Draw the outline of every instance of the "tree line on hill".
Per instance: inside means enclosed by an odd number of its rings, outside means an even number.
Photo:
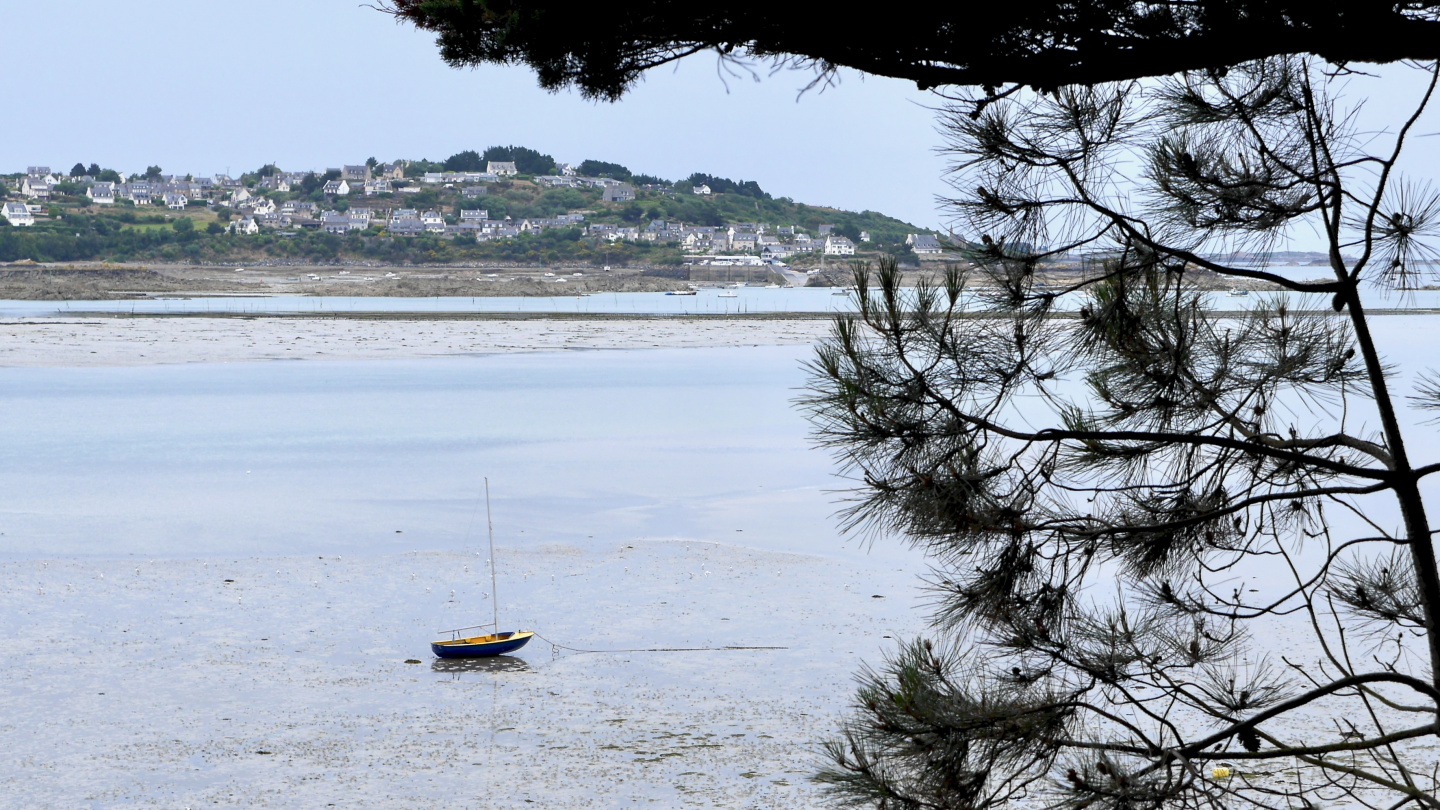
[[[560,172],[559,164],[552,156],[527,147],[511,145],[490,147],[481,152],[474,150],[462,150],[438,163],[423,159],[411,162],[407,168],[412,176],[435,171],[470,172],[484,172],[491,161],[515,163],[518,173],[534,176],[556,175]],[[771,199],[755,180],[736,180],[700,172],[694,173],[682,180],[673,182],[658,176],[634,172],[622,164],[594,159],[586,159],[574,167],[579,176],[609,178],[642,185],[677,186],[687,191],[692,187],[708,186],[714,194],[732,193],[761,200]]]

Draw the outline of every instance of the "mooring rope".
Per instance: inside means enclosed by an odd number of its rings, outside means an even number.
[[[552,646],[552,654],[557,654],[554,650],[561,649],[577,653],[603,654],[612,653],[686,652],[709,651],[750,651],[773,650],[789,650],[787,646],[749,646],[731,645],[716,647],[673,648],[596,649],[582,649],[556,643],[538,633],[534,633],[535,637],[544,641]]]

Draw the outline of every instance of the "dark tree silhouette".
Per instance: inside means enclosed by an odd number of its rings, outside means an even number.
[[[443,60],[460,67],[485,63],[526,64],[535,70],[543,88],[576,87],[589,96],[616,100],[647,70],[707,50],[728,59],[753,58],[818,69],[823,76],[839,67],[910,80],[924,89],[948,85],[1001,86],[1016,84],[1048,89],[1061,84],[1091,84],[1224,66],[1281,54],[1315,54],[1333,62],[1391,62],[1405,58],[1440,58],[1440,2],[1413,0],[1039,0],[863,9],[854,14],[820,12],[811,4],[728,2],[685,4],[647,0],[604,6],[487,0],[391,0],[385,7],[401,20],[435,33]]]
[[[586,159],[579,164],[577,171],[581,176],[606,177],[623,180],[628,180],[632,178],[632,172],[622,164],[591,159]]]
[[[1422,376],[1407,401],[1371,330],[1361,285],[1411,289],[1430,273],[1428,241],[1440,226],[1440,196],[1400,177],[1401,149],[1436,87],[1434,64],[1415,115],[1379,135],[1334,101],[1341,78],[1301,58],[1276,58],[1149,83],[1060,88],[1055,94],[1023,94],[948,116],[960,222],[976,239],[969,269],[950,268],[941,283],[902,290],[894,261],[856,270],[859,315],[841,318],[815,358],[805,403],[819,437],[858,481],[846,528],[907,537],[933,559],[934,639],[911,642],[863,678],[856,705],[818,778],[841,803],[888,808],[1194,808],[1439,807],[1440,579],[1422,488],[1440,465],[1412,458],[1418,409],[1440,409],[1440,379]],[[1313,282],[1228,258],[1308,227],[1326,238],[1329,259]],[[1210,288],[1262,282],[1280,290],[1239,311],[1217,312]]]
[[[467,172],[480,172],[485,170],[486,166],[479,153],[474,150],[464,150],[451,156],[444,161],[443,166],[446,171]]]

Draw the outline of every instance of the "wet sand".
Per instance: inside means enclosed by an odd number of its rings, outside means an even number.
[[[420,319],[398,315],[369,319],[282,317],[236,318],[229,317],[24,319],[0,323],[0,366],[83,367],[270,360],[359,360],[419,358],[554,350],[802,345],[816,342],[830,331],[829,318],[515,318],[493,317],[456,320]]]
[[[549,640],[586,649],[776,645],[786,650],[582,654],[553,648],[540,638],[506,659],[452,663],[433,658],[427,646],[437,629],[490,620],[489,583],[484,554],[463,551],[336,557],[14,560],[0,564],[5,658],[1,691],[0,805],[18,807],[616,807],[814,807],[820,800],[811,782],[817,741],[832,734],[859,664],[919,627],[913,573],[830,558],[681,540],[597,540],[592,544],[499,548],[503,625],[537,630]]]

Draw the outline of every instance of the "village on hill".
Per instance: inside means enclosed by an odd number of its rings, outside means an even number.
[[[572,166],[525,147],[492,147],[483,153],[464,151],[436,164],[426,160],[368,161],[324,170],[288,171],[272,164],[236,177],[167,174],[158,165],[133,175],[78,163],[65,174],[40,165],[0,178],[0,261],[160,261],[205,264],[244,258],[281,261],[350,259],[402,264],[483,261],[543,262],[672,266],[816,265],[885,253],[913,261],[945,258],[943,238],[874,211],[854,212],[801,204],[768,195],[757,183],[699,174],[674,182],[635,173],[618,164],[589,160]]]

